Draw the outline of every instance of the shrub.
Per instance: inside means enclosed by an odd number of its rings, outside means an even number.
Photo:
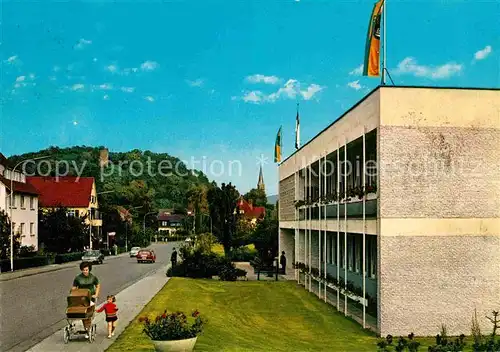
[[[25,258],[28,257],[33,257],[37,255],[37,253],[34,246],[32,245],[30,246],[20,246],[19,257]]]
[[[233,281],[239,276],[245,276],[247,271],[236,269],[230,260],[211,252],[204,252],[202,248],[199,247],[195,248],[188,246],[183,246],[178,249],[182,260],[176,267],[167,269],[167,276],[172,277],[178,276],[179,277],[204,278],[210,278],[213,276],[219,276],[220,280]]]
[[[232,261],[239,262],[249,262],[255,258],[258,254],[258,251],[255,249],[251,249],[246,246],[236,248],[232,250],[231,257]]]
[[[82,257],[84,253],[82,252],[72,252],[74,253],[57,254],[55,257],[55,264],[59,264],[66,263],[68,262],[81,260],[81,256]]]
[[[414,334],[410,333],[408,336],[408,340],[403,337],[399,337],[396,345],[393,345],[394,339],[392,335],[388,335],[384,340],[380,340],[377,344],[380,351],[392,351],[401,352],[405,351],[412,352],[417,352],[420,347],[420,343],[414,340]]]
[[[138,321],[144,324],[143,332],[154,341],[167,341],[187,339],[196,337],[202,333],[205,321],[202,318],[197,310],[193,311],[190,319],[182,312],[177,312],[169,313],[165,310],[163,314],[157,316],[151,320],[148,316],[140,317]]]

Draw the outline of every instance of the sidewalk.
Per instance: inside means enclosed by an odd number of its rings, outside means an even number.
[[[247,273],[246,277],[248,281],[253,281],[257,280],[257,275],[254,270],[254,269],[250,264],[250,262],[234,262],[236,268],[242,269],[246,271],[247,271]],[[283,281],[296,280],[293,271],[287,271],[289,272],[285,275],[281,274],[278,274],[278,279],[279,281]],[[274,273],[271,278],[266,276],[268,275],[261,273],[260,277],[260,281],[275,281],[275,275]]]
[[[80,260],[74,261],[61,264],[55,264],[37,267],[25,269],[20,270],[12,272],[4,272],[0,274],[0,281],[7,281],[15,279],[22,277],[34,275],[42,273],[60,270],[71,267],[73,267],[82,261]],[[104,260],[105,261],[126,256],[130,254],[127,252],[114,256],[106,256]]]
[[[117,305],[119,309],[118,314],[118,318],[115,336],[110,339],[107,338],[107,324],[105,321],[105,313],[96,313],[94,321],[97,325],[96,339],[92,344],[82,337],[76,337],[65,344],[63,340],[63,330],[58,331],[30,349],[26,352],[45,352],[49,351],[74,352],[100,352],[105,351],[124,330],[129,324],[151,300],[168,281],[169,279],[166,275],[167,266],[158,269],[150,275],[140,280],[127,288],[116,295]],[[82,328],[82,323],[77,321],[77,329]]]

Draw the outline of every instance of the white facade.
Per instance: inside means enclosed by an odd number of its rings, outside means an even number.
[[[12,214],[11,215],[10,202],[11,204],[10,184],[11,170],[7,169],[2,165],[1,171],[3,171],[3,180],[0,184],[0,209],[5,211],[12,220],[14,233],[20,233],[21,246],[34,246],[35,250],[38,250],[38,195],[17,191],[16,183],[26,183],[25,176],[18,172],[13,173],[14,187]]]

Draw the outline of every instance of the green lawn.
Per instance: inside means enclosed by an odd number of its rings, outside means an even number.
[[[166,310],[181,310],[188,313],[197,308],[208,320],[204,333],[198,339],[195,351],[354,351],[376,351],[376,339],[374,334],[365,331],[356,323],[346,318],[308,292],[298,287],[295,282],[230,282],[172,278],[159,293],[144,309],[140,315]],[[135,319],[107,351],[155,351],[148,337],[141,333],[141,324]]]
[[[224,248],[222,244],[217,243],[212,246],[211,251],[215,253],[223,256],[224,254]],[[246,245],[246,247],[251,250],[255,250],[255,248],[254,244],[253,244]]]

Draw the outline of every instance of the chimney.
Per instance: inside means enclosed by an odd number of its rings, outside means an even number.
[[[100,161],[99,163],[101,168],[104,167],[108,166],[109,162],[109,153],[107,148],[104,148],[100,150]]]

